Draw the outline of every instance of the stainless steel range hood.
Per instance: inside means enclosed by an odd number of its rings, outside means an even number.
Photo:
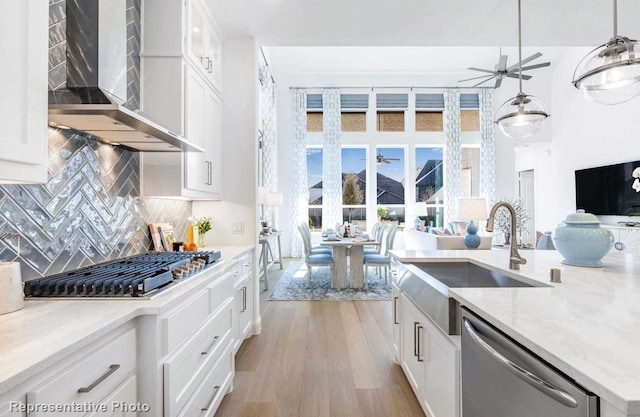
[[[133,150],[162,152],[203,151],[203,149],[177,134],[148,119],[138,109],[140,85],[139,63],[140,23],[133,18],[136,14],[127,9],[127,0],[67,0],[66,5],[67,14],[66,27],[67,49],[66,53],[67,77],[66,87],[49,91],[49,122],[51,126],[66,127],[92,134],[104,142],[124,146]],[[129,7],[135,7],[137,2],[132,1]]]

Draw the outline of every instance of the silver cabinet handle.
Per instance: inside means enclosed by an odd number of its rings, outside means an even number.
[[[397,302],[399,297],[394,297],[393,306],[393,318],[394,324],[400,324],[397,320]]]
[[[418,348],[417,331],[417,327],[418,327],[420,323],[418,322],[414,322],[414,356],[417,357],[418,357]]]
[[[575,398],[558,387],[546,381],[508,359],[483,340],[471,323],[467,318],[463,318],[464,325],[471,339],[500,364],[506,368],[510,372],[528,384],[564,405],[571,408],[578,408],[578,403]]]
[[[206,183],[207,185],[211,185],[212,183],[212,162],[208,161],[205,161],[205,162],[207,166],[207,178]]]
[[[417,353],[416,358],[417,356],[417,362],[424,362],[424,359],[422,358],[421,351],[421,346],[420,339],[421,331],[423,328],[423,326],[419,324],[416,328],[417,349]]]
[[[212,396],[210,400],[205,408],[201,408],[201,411],[206,411],[210,409],[216,397],[217,391],[219,390],[220,386],[214,386],[214,391]]]
[[[239,289],[241,290],[243,294],[242,299],[242,307],[240,311],[241,312],[246,312],[247,308],[247,288],[248,287],[244,286]]]
[[[215,336],[212,342],[208,347],[206,350],[201,352],[202,355],[207,355],[217,343],[219,338],[219,336]]]
[[[91,391],[106,379],[120,368],[120,364],[114,364],[110,365],[109,370],[90,385],[87,387],[82,387],[77,390],[78,393],[87,393]]]

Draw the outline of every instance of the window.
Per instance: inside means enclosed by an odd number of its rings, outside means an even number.
[[[480,148],[476,147],[464,147],[461,149],[462,153],[462,198],[479,198],[480,171]]]
[[[444,99],[443,94],[416,94],[416,123],[415,130],[418,132],[443,132],[443,121]]]
[[[341,151],[342,166],[343,202],[343,221],[348,221],[357,225],[359,230],[366,230],[366,148],[361,148],[343,147]]]
[[[405,111],[408,107],[408,94],[377,94],[376,96],[377,118],[376,116],[377,131],[384,132],[405,132]]]
[[[376,163],[377,168],[376,179],[376,201],[377,205],[388,209],[387,219],[404,223],[405,221],[405,189],[404,185],[405,175],[405,149],[396,147],[386,147],[382,148],[377,148]]]
[[[307,132],[323,132],[323,107],[322,94],[307,94]]]
[[[461,131],[464,132],[480,131],[479,101],[478,94],[460,94],[460,103],[461,113],[460,117]]]
[[[368,108],[369,98],[369,94],[341,94],[340,98],[341,102],[341,130],[344,132],[366,132],[366,114]]]
[[[322,148],[316,147],[307,147],[307,174],[309,194],[309,199],[308,203],[309,207],[309,226],[316,231],[320,231],[322,227],[322,164],[323,152]]]
[[[428,148],[417,147],[415,151],[416,163],[416,177],[415,181],[416,187],[416,202],[422,202],[428,204],[441,204],[444,200],[443,177],[443,148],[439,147]]]

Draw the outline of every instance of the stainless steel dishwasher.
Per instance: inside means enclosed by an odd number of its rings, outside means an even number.
[[[462,383],[463,417],[597,417],[599,413],[599,402],[598,397],[590,393],[512,340],[467,309],[462,307]]]

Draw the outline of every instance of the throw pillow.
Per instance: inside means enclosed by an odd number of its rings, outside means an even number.
[[[436,231],[438,236],[447,236],[451,235],[447,233],[447,231],[444,232],[440,231]]]
[[[460,223],[457,223],[457,234],[455,235],[461,236],[465,236],[467,235],[466,226]]]

